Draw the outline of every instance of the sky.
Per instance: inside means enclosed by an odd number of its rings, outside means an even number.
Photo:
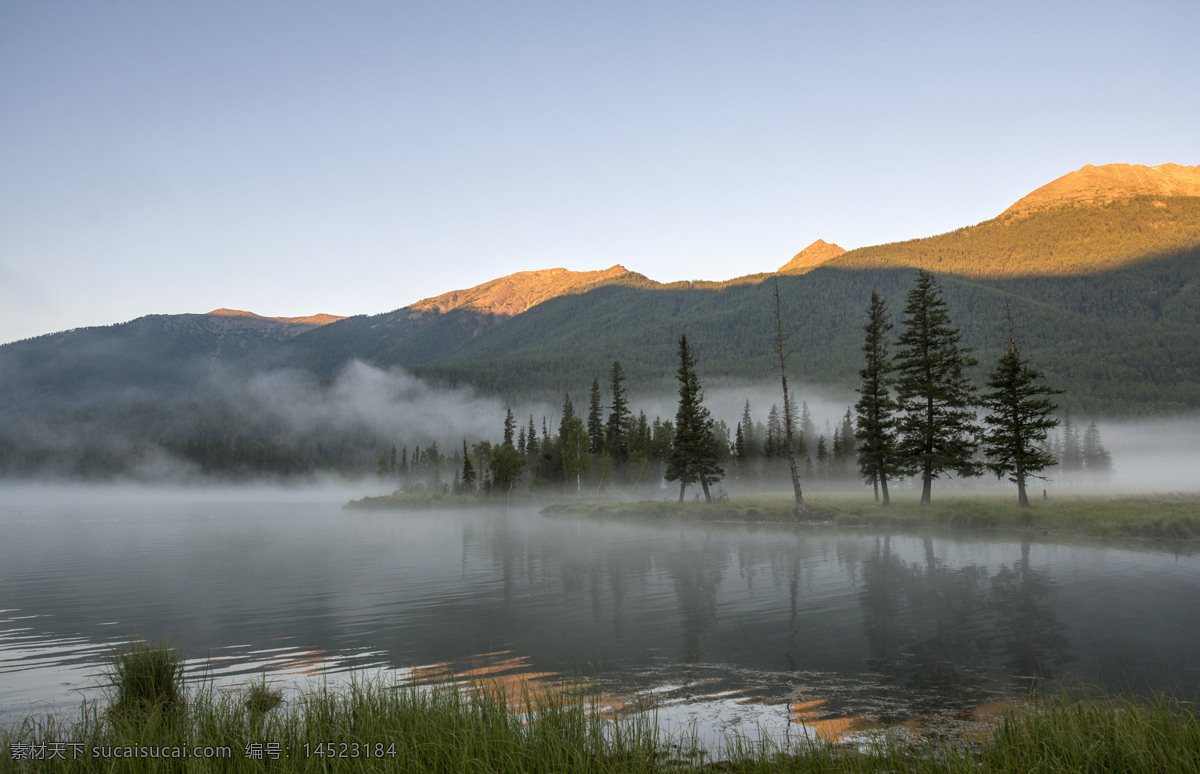
[[[517,271],[557,267],[593,271],[619,264],[657,280],[722,279],[776,269],[818,237],[851,248],[938,234],[992,218],[1028,192],[1087,163],[1200,164],[1199,2],[1166,2],[658,2],[654,0],[433,2],[172,2],[0,0],[0,343],[78,327],[124,322],[146,314],[203,313],[223,306],[272,316],[376,314]]]

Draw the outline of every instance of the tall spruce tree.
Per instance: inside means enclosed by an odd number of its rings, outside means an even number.
[[[991,390],[982,396],[982,405],[989,411],[984,418],[986,428],[983,435],[983,445],[988,467],[1000,478],[1006,477],[1018,487],[1019,507],[1030,507],[1026,491],[1026,480],[1031,477],[1045,479],[1038,473],[1058,463],[1056,459],[1044,449],[1049,430],[1057,426],[1056,405],[1049,396],[1063,392],[1044,385],[1042,372],[1030,366],[1028,359],[1023,358],[1016,343],[1009,317],[1009,348],[999,359],[987,382]]]
[[[503,444],[510,446],[514,445],[515,420],[511,408],[508,407],[504,423],[503,436]]]
[[[778,406],[772,403],[768,416],[766,435],[763,446],[763,457],[772,458],[782,456],[782,447],[783,431]]]
[[[714,422],[707,408],[702,405],[703,393],[695,368],[696,362],[684,334],[679,344],[680,366],[677,375],[680,385],[674,436],[670,452],[667,459],[666,480],[680,482],[680,503],[684,498],[686,488],[689,484],[700,483],[707,502],[712,502],[709,484],[720,480],[725,473],[719,464],[721,453],[713,428]]]
[[[915,287],[908,294],[904,320],[904,329],[898,339],[899,348],[895,361],[897,373],[897,398],[902,412],[899,423],[901,456],[907,471],[920,477],[922,483],[921,506],[931,502],[932,481],[950,470],[962,476],[980,476],[983,467],[973,459],[978,447],[978,431],[973,410],[977,390],[964,372],[977,364],[969,348],[960,347],[961,332],[951,324],[939,283],[930,272],[918,270]]]
[[[574,408],[568,392],[564,394],[564,400],[558,435],[560,441],[565,438],[568,427],[569,420],[575,416]]]
[[[623,463],[628,458],[628,443],[632,416],[628,407],[627,394],[623,369],[618,361],[612,363],[611,382],[612,402],[605,430],[605,444],[613,458],[618,464]]]
[[[876,292],[872,293],[867,325],[863,327],[865,338],[863,349],[865,363],[859,374],[862,381],[857,391],[861,396],[856,404],[858,468],[862,479],[872,484],[876,501],[885,507],[890,504],[888,481],[895,478],[901,471],[897,442],[897,402],[891,397],[890,388],[894,381],[889,353],[889,333],[893,326],[884,301]]]
[[[591,453],[598,454],[601,450],[604,440],[604,424],[602,414],[601,391],[598,379],[594,379],[591,388],[589,410],[587,422],[587,429],[590,441]]]
[[[744,409],[741,422],[742,430],[746,451],[745,455],[747,459],[755,459],[761,455],[761,442],[756,431],[753,419],[752,420],[750,402],[747,398],[744,405]]]

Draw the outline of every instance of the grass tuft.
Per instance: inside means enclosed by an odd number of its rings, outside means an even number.
[[[166,720],[173,718],[185,707],[184,670],[184,659],[181,653],[165,642],[130,641],[124,648],[114,649],[110,657],[107,675],[112,696],[109,712],[115,719],[123,721],[144,721],[153,715]]]
[[[244,706],[252,713],[259,715],[267,713],[281,705],[284,699],[282,690],[267,686],[265,674],[261,681],[253,684],[245,691]]]

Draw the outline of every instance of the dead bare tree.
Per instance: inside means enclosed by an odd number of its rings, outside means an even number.
[[[793,440],[793,409],[787,382],[786,367],[787,355],[783,330],[781,306],[777,278],[774,283],[776,327],[777,332],[775,351],[778,356],[783,393],[786,445],[792,485],[795,499],[795,512],[797,518],[807,517],[810,513],[804,502]]]

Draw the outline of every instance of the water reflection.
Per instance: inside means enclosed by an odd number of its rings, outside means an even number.
[[[979,700],[981,690],[1006,680],[1027,691],[1034,679],[1055,677],[1052,666],[1074,659],[1050,599],[1051,583],[1047,571],[1030,568],[1028,538],[1021,543],[1018,561],[993,567],[977,564],[951,566],[938,557],[932,536],[921,539],[922,558],[916,560],[902,556],[892,548],[893,536],[875,537],[874,550],[861,557],[861,598],[870,669],[880,675],[883,683],[911,688],[921,695],[968,703]]]
[[[532,512],[363,513],[342,511],[335,503],[197,502],[0,506],[0,712],[76,704],[78,686],[92,684],[109,648],[129,637],[169,640],[186,649],[192,672],[234,682],[260,676],[325,678],[355,669],[469,669],[480,654],[507,653],[496,674],[540,679],[595,678],[606,697],[658,690],[679,708],[698,698],[769,709],[776,721],[825,721],[828,731],[899,719],[1023,694],[1033,679],[1072,679],[1195,695],[1200,681],[1193,643],[1200,616],[1193,602],[1200,587],[1200,558],[1147,551],[993,538],[982,540],[940,535],[816,532],[781,526],[638,524],[546,519]]]

